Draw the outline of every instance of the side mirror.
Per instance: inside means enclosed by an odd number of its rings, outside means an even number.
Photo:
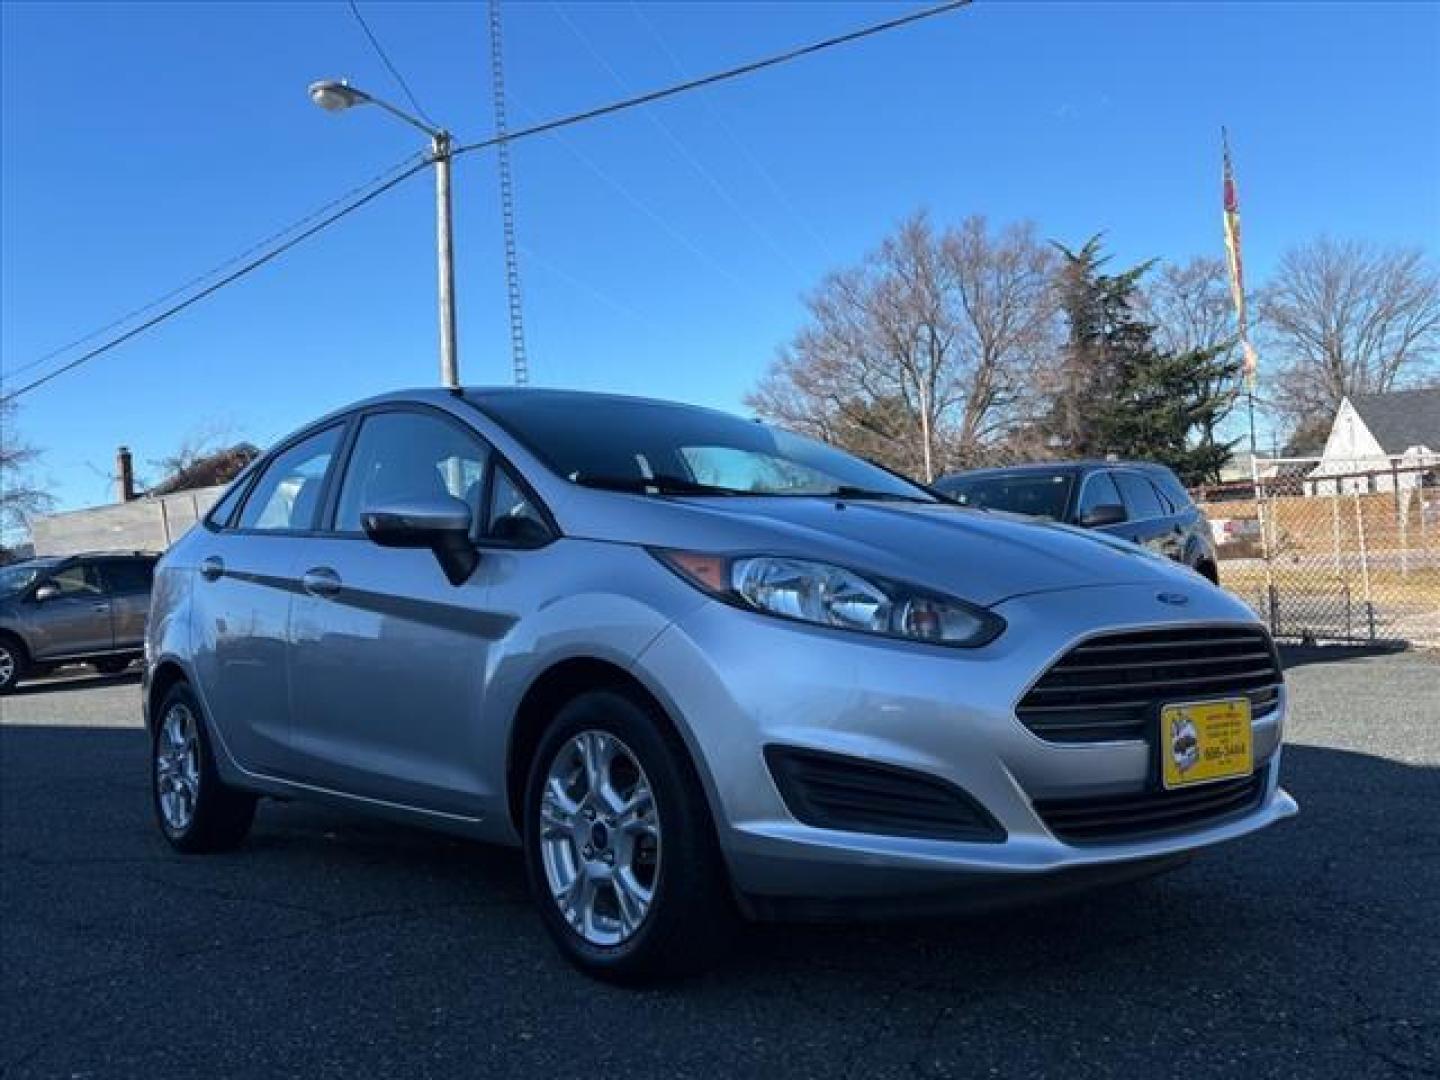
[[[33,595],[33,599],[37,602],[41,603],[52,600],[60,596],[60,588],[52,583],[47,583],[39,586]]]
[[[1120,504],[1100,504],[1087,511],[1080,517],[1079,525],[1088,528],[1096,528],[1123,523],[1126,519],[1125,509]]]
[[[479,552],[471,541],[472,513],[466,502],[451,496],[395,500],[368,508],[361,515],[362,526],[368,538],[379,546],[397,548],[427,548],[433,552],[452,585],[460,585],[472,574],[479,561]]]

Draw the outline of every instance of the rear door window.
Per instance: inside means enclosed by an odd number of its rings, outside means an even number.
[[[319,508],[325,477],[340,441],[343,425],[337,424],[302,440],[281,453],[268,464],[246,501],[240,515],[239,528],[269,531],[304,531],[312,528]]]
[[[1125,471],[1118,471],[1112,474],[1122,493],[1129,517],[1133,520],[1147,520],[1167,516],[1169,512],[1155,489],[1146,478],[1136,473]]]
[[[154,570],[154,564],[146,560],[128,559],[124,560],[108,560],[100,564],[100,569],[107,591],[113,595],[131,595],[148,593],[152,589]]]

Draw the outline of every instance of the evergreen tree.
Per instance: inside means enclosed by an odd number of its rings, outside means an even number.
[[[1216,479],[1234,444],[1216,444],[1208,435],[1233,406],[1239,361],[1226,359],[1224,347],[1167,353],[1155,344],[1155,328],[1138,316],[1137,294],[1140,280],[1153,263],[1147,262],[1115,275],[1105,273],[1099,235],[1075,252],[1058,246],[1064,258],[1059,281],[1060,301],[1069,329],[1047,429],[1050,446],[1069,457],[1102,457],[1110,454],[1160,462],[1173,467],[1187,485]]]

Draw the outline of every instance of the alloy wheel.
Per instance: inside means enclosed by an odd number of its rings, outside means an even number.
[[[200,789],[200,770],[198,732],[194,714],[184,703],[177,703],[165,714],[155,751],[155,780],[161,811],[166,824],[172,831],[180,833],[188,829],[193,820]]]
[[[16,662],[14,654],[5,645],[0,645],[0,686],[6,686],[13,680],[16,670]]]
[[[552,760],[540,798],[539,840],[543,867],[552,898],[571,927],[590,945],[613,946],[625,943],[639,930],[654,902],[660,866],[661,829],[651,785],[636,756],[624,742],[606,731],[585,730],[567,741]]]

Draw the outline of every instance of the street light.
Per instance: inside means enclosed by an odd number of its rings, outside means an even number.
[[[440,338],[441,382],[448,387],[459,386],[454,297],[454,266],[452,240],[451,159],[452,143],[448,132],[425,122],[384,101],[353,86],[344,80],[323,80],[311,84],[308,91],[312,101],[327,112],[340,112],[355,106],[373,104],[425,133],[431,140],[431,158],[436,168],[438,283]]]

